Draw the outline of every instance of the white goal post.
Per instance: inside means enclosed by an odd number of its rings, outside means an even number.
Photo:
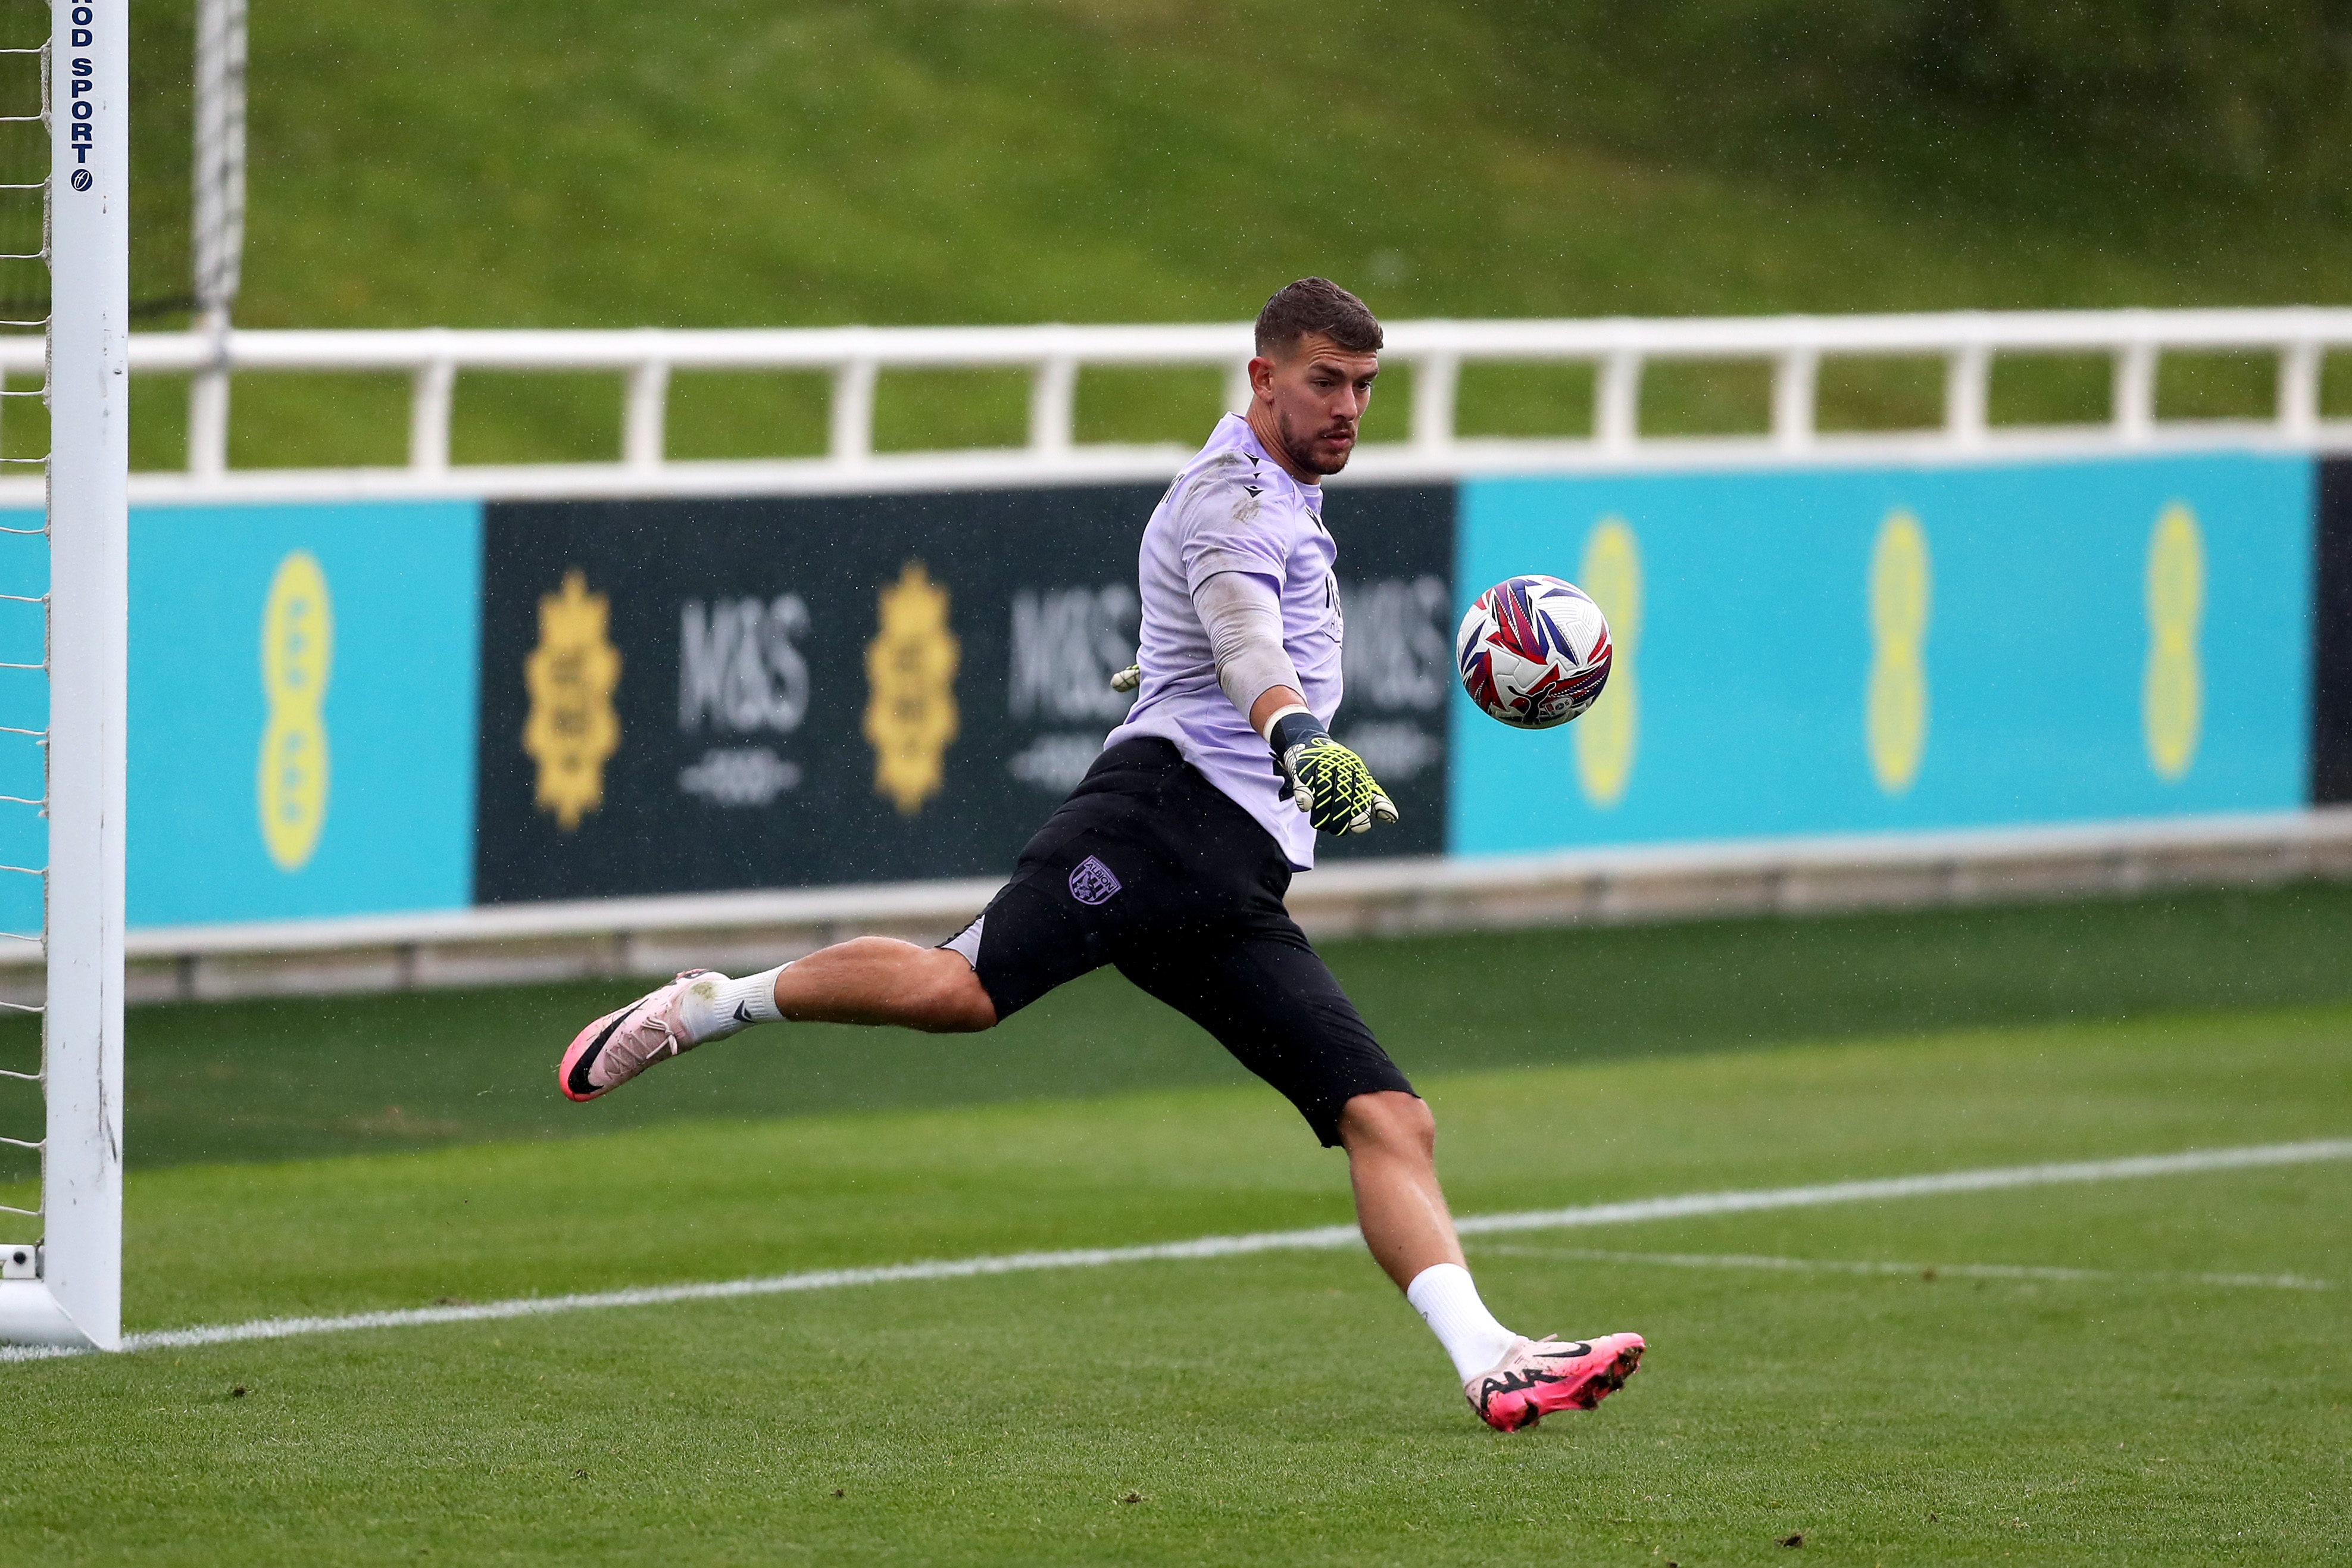
[[[35,1224],[41,1234],[0,1249],[0,1340],[114,1349],[121,1343],[128,409],[128,0],[53,0],[41,110],[51,136],[45,252],[50,278],[46,394],[50,417],[46,528],[49,548],[46,649],[48,718],[0,739],[46,746],[46,784],[39,805],[48,825],[46,867],[21,868],[44,879],[44,927],[31,937],[45,943],[47,984],[39,1069],[46,1125],[37,1145],[42,1157],[38,1208],[0,1215],[5,1237]]]

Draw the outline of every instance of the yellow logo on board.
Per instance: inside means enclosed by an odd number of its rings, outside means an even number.
[[[1614,807],[1625,795],[1638,747],[1639,698],[1636,662],[1642,628],[1643,588],[1638,543],[1631,529],[1620,517],[1604,518],[1588,536],[1577,581],[1601,609],[1608,623],[1613,650],[1608,682],[1591,709],[1579,718],[1572,731],[1580,784],[1587,802],[1601,809]]]
[[[621,729],[612,699],[622,672],[622,657],[608,640],[609,598],[587,592],[583,571],[567,571],[558,593],[542,595],[540,602],[540,643],[525,662],[524,678],[530,704],[522,733],[522,749],[539,763],[535,796],[537,807],[553,814],[562,831],[575,831],[585,814],[602,805],[602,767],[617,748]]]
[[[1915,784],[1922,761],[1928,729],[1929,694],[1924,658],[1932,596],[1931,566],[1926,537],[1916,519],[1906,510],[1895,509],[1883,521],[1873,553],[1869,574],[1869,610],[1874,647],[1866,699],[1865,734],[1870,768],[1880,790],[1890,796],[1903,795]]]
[[[2206,595],[2206,560],[2200,531],[2191,508],[2177,500],[2164,510],[2152,531],[2147,551],[2145,588],[2148,638],[2142,697],[2143,738],[2151,767],[2167,783],[2183,778],[2194,762],[2201,732],[2202,678],[2200,642]]]
[[[878,595],[879,630],[866,650],[870,695],[862,731],[876,752],[875,788],[904,815],[912,815],[942,786],[944,752],[960,727],[952,684],[960,658],[960,643],[949,628],[950,594],[929,579],[919,563],[909,561],[896,584],[882,590]]]
[[[285,556],[274,574],[266,597],[261,627],[261,665],[267,715],[257,769],[257,801],[264,845],[272,861],[283,871],[299,871],[315,855],[328,805],[330,753],[322,708],[331,671],[333,624],[327,580],[316,558],[299,549]]]

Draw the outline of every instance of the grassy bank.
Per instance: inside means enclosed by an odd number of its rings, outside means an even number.
[[[1263,0],[1176,7],[1119,0],[761,6],[657,0],[629,8],[530,0],[465,14],[407,0],[254,13],[249,236],[240,320],[256,326],[773,324],[1238,319],[1288,277],[1323,271],[1359,287],[1383,314],[1485,316],[2340,301],[2352,296],[2352,228],[2326,181],[2227,177],[2179,151],[2193,93],[2126,84],[2108,92],[2165,134],[2042,113],[2012,86],[1907,71],[1879,17],[1806,17],[1799,8],[1346,5],[1307,16]],[[233,459],[240,463],[399,462],[404,455],[397,379],[266,377],[239,383]],[[458,461],[611,457],[618,447],[617,378],[479,375],[459,384]],[[819,389],[795,377],[688,377],[677,386],[671,449],[683,458],[807,452],[824,438]],[[1026,402],[1011,377],[886,377],[877,418],[884,446],[1015,441]],[[143,11],[139,217],[176,234],[184,224],[184,100],[173,96],[190,5]],[[1193,440],[1216,402],[1215,377],[1091,377],[1079,392],[1086,435]],[[1586,379],[1480,369],[1463,389],[1466,431],[1567,432],[1589,417]],[[1761,428],[1761,376],[1697,373],[1654,377],[1645,416],[1662,429]],[[1830,423],[1912,425],[1932,410],[1933,366],[1831,367],[1822,386]],[[2077,361],[2023,365],[1997,378],[1996,419],[2076,417],[2104,406],[2105,365]],[[2223,355],[2167,379],[2167,412],[2225,414],[2267,402],[2267,366]],[[183,462],[182,386],[142,382],[133,437],[142,466]],[[1375,405],[1372,437],[1401,433],[1404,397]]]

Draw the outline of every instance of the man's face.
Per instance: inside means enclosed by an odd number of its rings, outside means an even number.
[[[1377,353],[1347,352],[1323,333],[1309,333],[1279,358],[1254,358],[1249,368],[1256,396],[1272,416],[1283,457],[1300,474],[1318,476],[1335,474],[1344,468],[1357,441],[1359,429],[1379,369]]]

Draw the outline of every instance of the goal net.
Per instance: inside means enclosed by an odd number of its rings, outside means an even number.
[[[37,949],[45,980],[37,1000],[10,1000],[8,1010],[39,1017],[37,1056],[26,1030],[7,1030],[2,1152],[14,1158],[0,1182],[0,1342],[116,1348],[120,1342],[123,856],[128,415],[129,0],[55,0],[32,37],[0,39],[0,131],[38,135],[48,156],[0,183],[0,204],[38,204],[41,243],[0,252],[8,299],[38,298],[23,275],[46,281],[47,310],[9,320],[0,333],[46,340],[37,384],[0,387],[0,473],[46,476],[46,504],[0,512],[0,946]],[[0,216],[0,235],[26,233],[26,225]]]

